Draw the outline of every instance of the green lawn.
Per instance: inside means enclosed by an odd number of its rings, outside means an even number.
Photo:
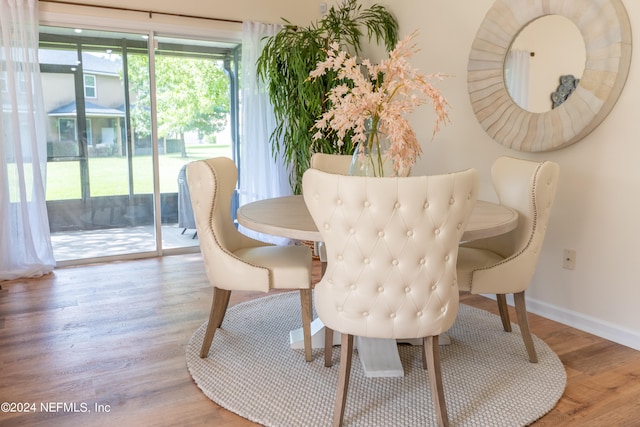
[[[89,161],[90,192],[92,197],[100,196],[123,195],[129,194],[129,177],[127,159],[123,157],[91,157]],[[182,158],[179,152],[159,156],[160,193],[166,193],[177,192],[178,186],[177,178],[181,167],[186,163],[196,160],[219,156],[231,156],[231,148],[227,145],[187,145],[187,158]],[[58,200],[77,199],[81,198],[80,170],[79,161],[70,162],[49,162],[47,166],[47,200]],[[134,194],[153,193],[153,169],[152,156],[134,156],[132,167]]]

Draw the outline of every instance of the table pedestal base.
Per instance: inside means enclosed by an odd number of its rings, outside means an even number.
[[[358,354],[364,371],[365,377],[400,377],[404,376],[404,372],[397,348],[397,344],[395,340],[374,338],[356,337],[355,346],[358,350]]]
[[[313,349],[317,349],[324,348],[325,333],[325,329],[324,325],[320,319],[317,318],[311,322],[311,337],[312,335],[311,343]],[[304,349],[304,337],[302,327],[294,330],[290,331],[290,347],[293,349]],[[341,345],[341,334],[334,331],[333,340],[333,345]]]
[[[422,339],[415,339],[399,340],[356,337],[355,343],[354,347],[358,349],[359,358],[363,367],[364,373],[366,377],[400,377],[404,376],[404,372],[397,349],[397,343],[404,343],[414,345],[422,345]],[[316,349],[324,347],[325,328],[319,317],[311,322],[312,348]],[[293,349],[303,349],[304,347],[302,328],[290,331],[290,347]],[[341,334],[334,330],[333,339],[333,345],[340,345],[341,341]],[[446,345],[450,343],[450,338],[442,333],[439,338],[439,344]]]

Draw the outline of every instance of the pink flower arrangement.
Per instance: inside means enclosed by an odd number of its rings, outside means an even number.
[[[367,58],[359,64],[356,58],[341,50],[336,42],[328,48],[326,60],[318,63],[315,70],[310,73],[311,79],[324,75],[329,70],[335,71],[338,79],[345,82],[332,88],[328,95],[331,106],[316,122],[312,129],[317,130],[313,136],[314,140],[323,138],[326,133],[335,133],[338,139],[337,146],[342,146],[348,131],[353,130],[352,141],[355,143],[378,141],[378,137],[367,140],[365,122],[370,119],[373,132],[385,133],[390,142],[390,146],[385,155],[393,161],[394,174],[400,171],[408,171],[421,154],[422,150],[415,133],[404,116],[430,99],[437,116],[433,131],[434,135],[440,128],[440,124],[448,122],[448,103],[438,90],[429,81],[434,79],[441,80],[442,74],[421,75],[408,61],[417,50],[413,41],[415,32],[398,42],[387,58],[374,66]]]

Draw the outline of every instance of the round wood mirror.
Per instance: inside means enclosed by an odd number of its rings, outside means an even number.
[[[588,2],[572,0],[496,0],[481,24],[471,49],[468,66],[468,87],[472,108],[480,124],[494,140],[512,149],[531,152],[548,151],[564,147],[582,139],[600,124],[612,109],[624,86],[629,70],[631,55],[631,32],[629,18],[621,0],[592,0]],[[531,22],[546,15],[560,15],[570,20],[576,25],[584,39],[586,54],[584,71],[571,96],[558,107],[542,113],[530,112],[518,106],[508,92],[505,81],[504,65],[507,54],[515,38]]]

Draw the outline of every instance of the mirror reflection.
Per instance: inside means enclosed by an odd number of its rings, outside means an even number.
[[[534,113],[544,113],[559,105],[568,97],[577,85],[584,70],[586,59],[586,49],[583,37],[576,25],[566,17],[558,15],[547,15],[531,22],[517,35],[508,52],[504,66],[505,80],[509,94],[515,103],[525,110]]]

